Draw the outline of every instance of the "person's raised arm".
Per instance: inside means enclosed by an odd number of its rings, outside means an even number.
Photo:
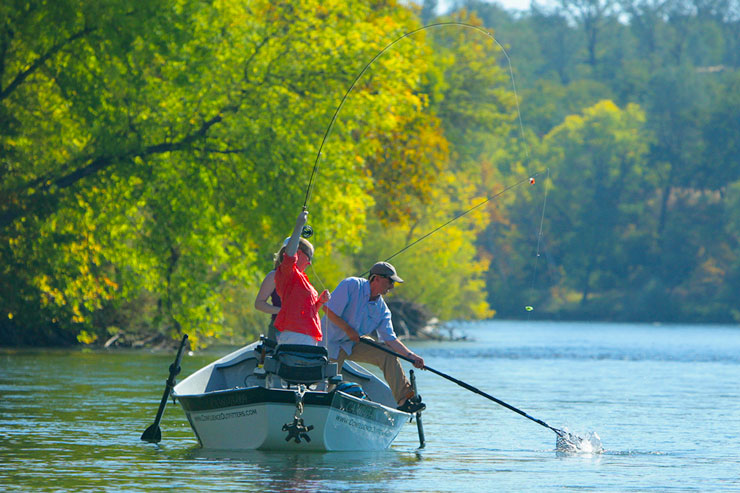
[[[304,225],[306,224],[308,215],[308,211],[304,209],[298,216],[296,222],[295,227],[292,234],[286,247],[285,254],[292,257],[296,255],[300,238],[301,233]]]

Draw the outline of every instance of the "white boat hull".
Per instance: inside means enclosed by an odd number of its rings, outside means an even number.
[[[204,368],[176,386],[174,394],[180,403],[195,434],[204,449],[241,451],[248,450],[357,451],[383,450],[389,447],[411,415],[388,406],[388,396],[381,392],[377,402],[353,396],[340,391],[306,390],[301,399],[298,387],[285,388],[281,385],[264,385],[234,386],[227,380],[240,381],[246,385],[254,382],[254,369],[256,365],[249,352],[242,349]],[[293,424],[296,416],[302,419],[304,426],[313,428],[296,438],[286,426]],[[368,388],[377,388],[379,380],[370,373],[357,377],[366,379]],[[354,364],[349,370],[358,371]],[[299,399],[303,406],[296,406]]]
[[[188,405],[180,398],[189,421],[203,448],[234,450],[315,450],[324,451],[381,450],[389,447],[400,431],[409,415],[341,393],[336,393],[328,404],[305,404],[301,416],[305,426],[314,426],[306,433],[310,440],[302,439],[298,442],[293,438],[288,439],[288,432],[283,429],[284,425],[292,423],[296,412],[296,404],[288,402],[259,402],[248,405],[197,410],[187,410]],[[295,392],[291,390],[272,390],[268,393],[286,393],[294,401]],[[310,402],[312,393],[307,393],[303,399]],[[255,389],[244,389],[245,392]]]

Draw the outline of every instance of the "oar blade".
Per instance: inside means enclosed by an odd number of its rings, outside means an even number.
[[[159,443],[162,436],[160,427],[156,423],[149,426],[143,433],[141,437],[141,441],[146,441],[150,443]]]

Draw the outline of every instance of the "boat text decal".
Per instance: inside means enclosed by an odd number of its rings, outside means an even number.
[[[336,397],[332,403],[332,407],[349,414],[351,414],[363,419],[380,423],[387,426],[394,426],[395,422],[395,418],[381,408],[375,407],[366,403],[369,401],[357,401],[347,398],[336,392]]]
[[[256,409],[247,409],[245,410],[234,411],[226,412],[222,412],[214,414],[204,414],[193,416],[193,420],[198,422],[211,421],[217,421],[237,418],[251,416],[258,414]]]
[[[387,428],[373,425],[359,421],[339,415],[336,415],[336,421],[346,425],[366,431],[373,434],[379,434],[387,437],[392,435],[391,431]]]

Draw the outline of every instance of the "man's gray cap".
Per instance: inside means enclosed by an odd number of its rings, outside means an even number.
[[[377,262],[370,270],[370,274],[378,275],[387,277],[398,283],[403,283],[404,281],[397,274],[394,266],[387,262]]]

